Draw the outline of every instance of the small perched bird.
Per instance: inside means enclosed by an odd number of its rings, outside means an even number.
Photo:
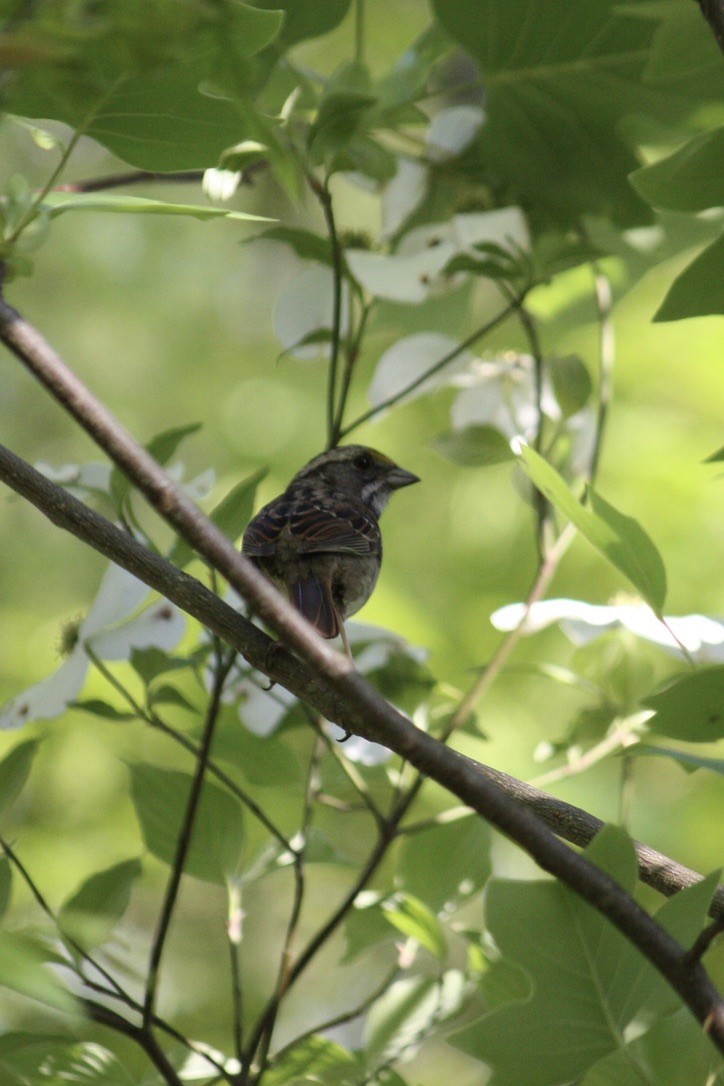
[[[243,537],[242,552],[268,577],[287,592],[291,603],[328,639],[340,634],[349,655],[349,647],[344,628],[345,619],[359,610],[370,597],[378,577],[382,556],[382,540],[378,520],[392,492],[420,480],[378,451],[363,446],[351,445],[329,450],[314,458],[294,476],[285,492],[262,508],[249,524]]]

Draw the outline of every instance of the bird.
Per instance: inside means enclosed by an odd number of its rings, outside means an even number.
[[[313,458],[294,476],[285,491],[262,508],[250,522],[243,535],[242,552],[281,590],[322,636],[329,639],[341,635],[346,653],[352,658],[344,625],[346,618],[358,611],[368,600],[376,584],[382,560],[382,539],[378,521],[393,491],[421,481],[417,475],[405,470],[381,452],[358,444],[334,447]]]

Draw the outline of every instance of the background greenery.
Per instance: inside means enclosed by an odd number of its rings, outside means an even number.
[[[144,441],[168,427],[199,421],[204,428],[182,446],[187,478],[213,464],[219,476],[212,503],[242,477],[261,466],[270,468],[256,496],[259,504],[280,491],[292,473],[324,446],[325,365],[280,355],[271,325],[275,297],[299,266],[284,246],[265,241],[241,244],[260,231],[259,224],[90,213],[59,217],[35,260],[34,275],[13,281],[7,296],[33,322],[134,434]],[[722,444],[722,316],[710,315],[664,323],[651,322],[671,283],[718,227],[683,210],[665,213],[669,241],[649,260],[605,256],[602,265],[615,287],[616,384],[596,487],[618,508],[636,516],[658,545],[669,575],[667,614],[723,614],[721,466],[702,462]],[[432,443],[449,425],[450,390],[402,406],[356,432],[353,439],[379,448],[422,477],[422,484],[395,500],[384,516],[385,562],[377,591],[361,616],[429,649],[431,671],[447,690],[463,690],[500,643],[488,615],[526,593],[536,564],[532,515],[513,486],[511,464],[478,470],[443,459]],[[127,761],[138,756],[170,766],[187,765],[155,734],[71,711],[60,720],[31,727],[45,737],[28,783],[4,828],[55,907],[91,872],[138,854],[142,843],[128,792]],[[83,614],[93,599],[105,563],[75,540],[54,530],[20,499],[6,494],[0,505],[0,703],[44,676],[55,666],[63,625]],[[480,708],[479,727],[460,737],[459,746],[474,757],[526,779],[542,771],[533,756],[541,743],[558,741],[586,699],[534,671],[541,658],[568,666],[577,651],[556,627],[525,641]],[[187,1031],[222,1047],[229,1030],[224,929],[225,896],[221,888],[187,879],[162,987],[165,1013]],[[721,862],[722,776],[702,771],[689,775],[672,760],[637,759],[627,827],[633,835],[698,870],[710,871]],[[8,355],[3,355],[0,388],[4,442],[28,460],[58,465],[98,458],[92,446]],[[598,333],[588,268],[576,267],[536,290],[530,299],[546,352],[580,354],[595,371]],[[374,76],[382,74],[431,19],[427,4],[403,0],[393,5],[371,0],[365,4],[367,57]],[[247,906],[248,968],[262,988],[271,971],[267,948],[280,930],[289,900],[289,880],[279,872],[265,879]],[[550,593],[604,604],[629,588],[617,571],[579,538],[563,561]],[[239,209],[323,230],[320,211],[308,194],[295,203],[263,172],[233,198]],[[610,760],[556,785],[556,793],[606,819],[618,818],[620,764]],[[357,975],[354,964],[323,975],[321,967],[290,1000],[282,1035],[306,1019],[311,998],[320,1017],[332,1013]],[[411,307],[389,306],[389,323],[374,325],[365,343],[352,396],[352,416],[365,409],[367,386],[383,346],[422,325]],[[7,121],[1,131],[0,182],[22,172],[35,187],[47,178],[49,153],[36,148],[27,131]],[[442,1043],[429,1046],[405,1074],[410,1082],[479,1082],[480,1064]],[[126,919],[127,943],[120,948],[142,967],[139,934],[151,926],[165,869],[149,857]],[[338,176],[332,186],[339,228],[378,233],[378,202]],[[330,73],[354,50],[352,14],[338,29],[297,49],[298,62]],[[628,644],[623,638],[620,682],[667,674],[671,664],[659,650]],[[76,179],[128,168],[89,138],[81,139],[68,172]],[[344,869],[322,864],[311,879],[309,922],[347,882]],[[651,124],[638,144],[641,164],[678,145],[685,133]],[[38,1007],[4,992],[0,1015],[6,1028],[38,1024]],[[132,192],[180,202],[205,202],[197,186],[153,183]],[[501,840],[493,848],[495,871],[529,877],[533,867]],[[518,323],[512,318],[485,340],[485,350],[527,349]],[[427,306],[443,331],[460,332],[455,297]],[[353,819],[335,832],[351,857],[361,856],[360,826]],[[274,804],[291,819],[297,801],[275,788]],[[27,914],[30,895],[18,886],[12,901],[15,916]],[[128,1067],[141,1074],[142,1056],[118,1042]],[[444,797],[430,787],[418,813],[440,807]],[[529,185],[556,189],[556,176],[534,176]],[[309,739],[296,730],[288,742],[300,754]],[[15,733],[0,738],[0,755],[19,742]],[[93,677],[84,696],[100,696],[102,681]]]

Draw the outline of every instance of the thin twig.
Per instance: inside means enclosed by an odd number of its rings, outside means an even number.
[[[228,944],[229,950],[232,993],[233,1035],[235,1057],[242,1067],[243,1059],[244,1008],[240,953],[242,940],[243,911],[239,886],[232,885],[229,889],[229,915],[227,929]]]
[[[625,721],[596,744],[587,750],[574,760],[538,776],[532,779],[530,783],[536,787],[545,787],[557,782],[577,775],[587,770],[612,754],[639,743],[639,737],[633,733],[630,722]]]
[[[219,712],[224,683],[233,665],[236,653],[230,651],[223,660],[219,649],[217,661],[203,735],[195,771],[188,797],[183,821],[179,831],[175,856],[166,889],[151,949],[145,989],[143,1011],[143,1023],[146,1030],[152,1028],[161,961],[174,910],[200,804],[202,790],[212,743]]]

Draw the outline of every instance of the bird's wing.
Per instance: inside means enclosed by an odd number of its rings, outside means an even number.
[[[289,520],[290,535],[299,554],[322,553],[326,552],[365,555],[378,553],[381,545],[380,530],[375,518],[356,505],[336,498],[334,507],[320,505],[313,498],[306,498],[294,503]]]
[[[291,504],[282,498],[278,498],[266,505],[249,524],[244,533],[242,544],[242,553],[248,557],[261,557],[273,555],[276,551],[278,542],[282,532],[289,520]]]
[[[285,545],[300,554],[327,553],[346,553],[365,555],[379,553],[381,546],[380,530],[374,517],[355,504],[336,499],[334,509],[306,497],[292,501],[281,496],[265,506],[249,524],[243,536],[242,553],[249,557],[268,557],[275,554],[283,534]]]

